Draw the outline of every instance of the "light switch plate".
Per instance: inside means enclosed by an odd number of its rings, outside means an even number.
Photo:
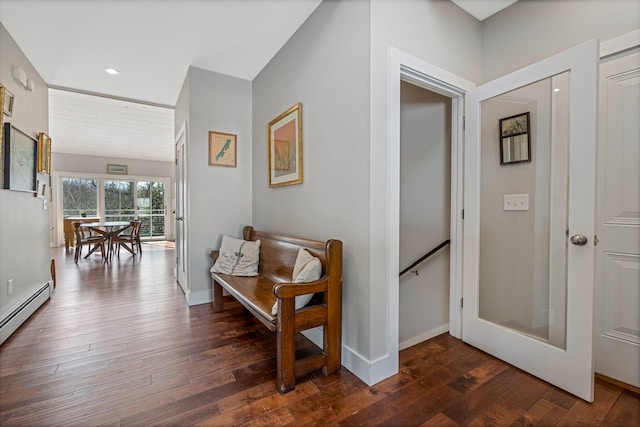
[[[509,195],[504,195],[504,211],[529,211],[529,194],[511,194]]]

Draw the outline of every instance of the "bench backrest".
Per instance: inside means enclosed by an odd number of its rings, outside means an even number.
[[[342,246],[340,241],[332,240],[325,242],[299,238],[254,230],[250,225],[243,228],[243,239],[252,241],[261,240],[260,252],[259,273],[263,276],[275,282],[291,282],[293,269],[298,252],[301,247],[306,249],[314,256],[320,259],[323,267],[323,275],[333,275],[341,284],[342,264]]]

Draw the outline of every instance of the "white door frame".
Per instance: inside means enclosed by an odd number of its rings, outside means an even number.
[[[389,186],[389,227],[387,231],[389,275],[387,281],[389,288],[388,309],[390,322],[388,332],[389,354],[397,354],[399,350],[399,275],[400,195],[400,93],[401,81],[405,81],[425,89],[450,98],[452,103],[451,160],[450,283],[450,312],[449,327],[451,335],[458,338],[462,336],[461,306],[462,288],[462,229],[463,175],[464,171],[463,152],[463,130],[464,94],[476,85],[458,76],[395,48],[390,48],[388,81],[389,93],[389,137],[388,156]]]
[[[188,145],[187,123],[185,120],[176,134],[175,141],[174,150],[176,162],[176,177],[175,181],[176,189],[176,212],[174,216],[174,222],[176,242],[176,264],[174,268],[174,275],[177,282],[179,277],[177,260],[179,248],[179,245],[184,245],[184,250],[183,265],[188,266],[189,252],[187,243],[189,234],[189,221],[185,218],[182,220],[183,224],[183,232],[178,236],[178,228],[175,219],[179,213],[186,217],[185,210],[188,215],[189,197],[188,185],[185,186],[181,179],[184,178],[188,183],[188,174],[187,161],[182,166],[182,177],[179,177],[177,163],[182,160],[178,158],[178,144],[183,143],[183,157],[187,159]],[[178,282],[183,290],[187,303],[190,299],[189,270],[187,266],[181,281]],[[178,206],[180,202],[179,197],[183,198],[183,212],[177,212]],[[184,193],[178,190],[178,185],[182,185]],[[178,242],[178,237],[182,240]]]

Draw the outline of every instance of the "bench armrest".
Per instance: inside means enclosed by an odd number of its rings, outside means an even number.
[[[219,250],[214,250],[210,251],[210,257],[214,263],[216,261],[219,255]]]
[[[293,297],[307,294],[325,292],[328,290],[328,276],[325,276],[316,281],[304,283],[279,283],[274,286],[274,293],[279,299],[289,298],[293,298]]]

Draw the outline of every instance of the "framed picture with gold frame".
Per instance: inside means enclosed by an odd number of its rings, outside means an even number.
[[[37,155],[37,169],[38,173],[50,174],[51,164],[51,139],[48,135],[41,131],[38,136]]]
[[[303,183],[302,166],[302,129],[301,112],[302,106],[300,102],[293,106],[270,122],[268,126],[269,138],[268,137],[269,167],[269,187],[278,187]]]
[[[0,105],[2,108],[2,113],[7,116],[11,117],[13,112],[14,96],[7,88],[0,84]]]
[[[235,168],[237,165],[237,135],[221,132],[209,131],[209,147],[208,154],[210,166],[222,166]]]

